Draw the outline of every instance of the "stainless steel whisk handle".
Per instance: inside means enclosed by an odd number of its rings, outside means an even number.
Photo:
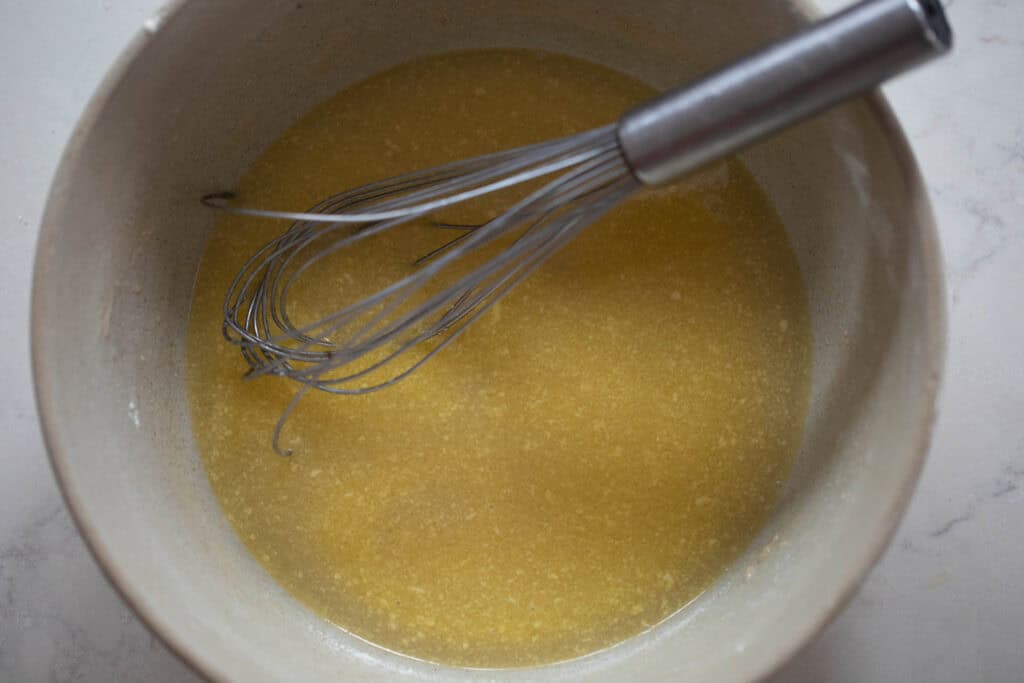
[[[852,97],[951,49],[952,35],[939,0],[866,0],[816,23],[801,32],[692,83],[673,90],[627,113],[619,123],[618,133],[622,150],[635,176],[646,185],[665,184],[705,164],[728,155],[757,140]]]

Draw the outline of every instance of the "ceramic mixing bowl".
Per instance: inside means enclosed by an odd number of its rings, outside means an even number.
[[[649,0],[637,4],[606,0],[439,0],[428,2],[182,0],[147,22],[100,88],[74,133],[54,182],[39,241],[34,285],[32,331],[35,380],[45,436],[59,481],[82,532],[110,578],[137,612],[178,654],[211,679],[226,681],[615,681],[747,681],[767,675],[813,637],[844,603],[882,551],[906,506],[928,444],[944,344],[943,292],[936,234],[917,169],[898,126],[880,96],[868,96],[743,154],[784,220],[809,292],[814,341],[813,395],[798,463],[778,509],[749,552],[698,601],[659,626],[612,649],[571,662],[525,670],[474,671],[429,664],[383,651],[319,619],[276,584],[236,539],[211,493],[191,434],[184,383],[186,322],[195,273],[216,216],[197,201],[204,193],[233,187],[246,167],[303,112],[348,84],[419,55],[481,47],[524,47],[567,53],[614,67],[665,88],[806,24],[809,10],[782,0]]]

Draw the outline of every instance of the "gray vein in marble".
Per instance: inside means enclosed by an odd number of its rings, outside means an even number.
[[[1019,491],[1021,486],[1024,482],[1024,458],[1019,465],[1010,463],[1003,466],[1001,472],[988,483],[985,491],[977,492],[973,494],[966,504],[963,511],[940,526],[928,533],[929,537],[938,538],[948,534],[960,525],[972,521],[979,506],[1014,497],[1010,495]]]
[[[1021,172],[1024,172],[1024,127],[1018,127],[1014,132],[1013,140],[1008,142],[999,144],[998,147],[1006,153],[1006,164],[1018,167]]]
[[[992,497],[994,498],[998,498],[1015,491],[1019,489],[1019,486],[1013,482],[1005,481],[1000,483],[996,491],[993,492]]]
[[[965,512],[958,516],[950,520],[940,527],[928,535],[933,538],[938,538],[950,532],[957,526],[971,520],[974,514],[974,507],[970,505]]]
[[[963,200],[962,211],[972,224],[970,230],[970,242],[964,251],[966,258],[957,263],[946,263],[952,282],[952,303],[959,303],[961,286],[974,278],[982,268],[1012,245],[1024,239],[1024,225],[1010,225],[1001,214],[988,203],[973,197],[967,197]]]

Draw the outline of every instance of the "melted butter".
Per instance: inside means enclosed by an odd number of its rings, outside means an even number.
[[[317,613],[371,642],[412,656],[452,664],[486,667],[532,665],[580,656],[633,636],[677,611],[708,587],[750,543],[771,510],[797,448],[808,398],[810,334],[801,277],[778,218],[748,171],[731,161],[676,187],[635,198],[586,231],[434,360],[392,389],[361,397],[307,396],[286,428],[283,444],[296,450],[291,458],[276,456],[269,447],[272,428],[296,387],[275,377],[243,382],[244,361],[220,336],[222,294],[247,256],[286,227],[286,223],[228,216],[218,224],[201,265],[190,322],[188,379],[195,434],[213,490],[240,538],[278,581]],[[653,93],[648,87],[608,69],[563,57],[515,51],[488,51],[426,59],[388,71],[343,91],[298,121],[249,170],[238,189],[243,204],[300,210],[343,188],[449,160],[600,126]],[[335,261],[315,279],[322,297],[353,282],[376,285],[395,274],[366,257]]]

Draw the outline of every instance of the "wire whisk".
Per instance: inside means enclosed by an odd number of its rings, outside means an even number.
[[[848,98],[949,49],[952,35],[938,0],[867,0],[689,85],[673,90],[626,114],[617,124],[559,139],[459,161],[373,183],[334,195],[305,212],[274,211],[234,206],[232,192],[203,196],[204,205],[233,213],[292,221],[290,228],[251,256],[231,284],[225,298],[223,331],[227,340],[239,347],[252,377],[270,375],[290,378],[302,385],[274,428],[273,447],[279,454],[291,454],[280,447],[281,429],[303,396],[312,389],[340,395],[364,394],[386,388],[407,377],[465,332],[469,326],[580,232],[643,186],[662,185]],[[316,264],[375,237],[421,221],[456,235],[410,263],[408,272],[373,294],[350,302],[310,322],[295,322],[292,311],[297,282],[315,275]],[[460,204],[518,190],[518,196],[501,212],[477,225],[452,225],[438,219],[438,213]],[[488,257],[468,268],[473,254]]]

